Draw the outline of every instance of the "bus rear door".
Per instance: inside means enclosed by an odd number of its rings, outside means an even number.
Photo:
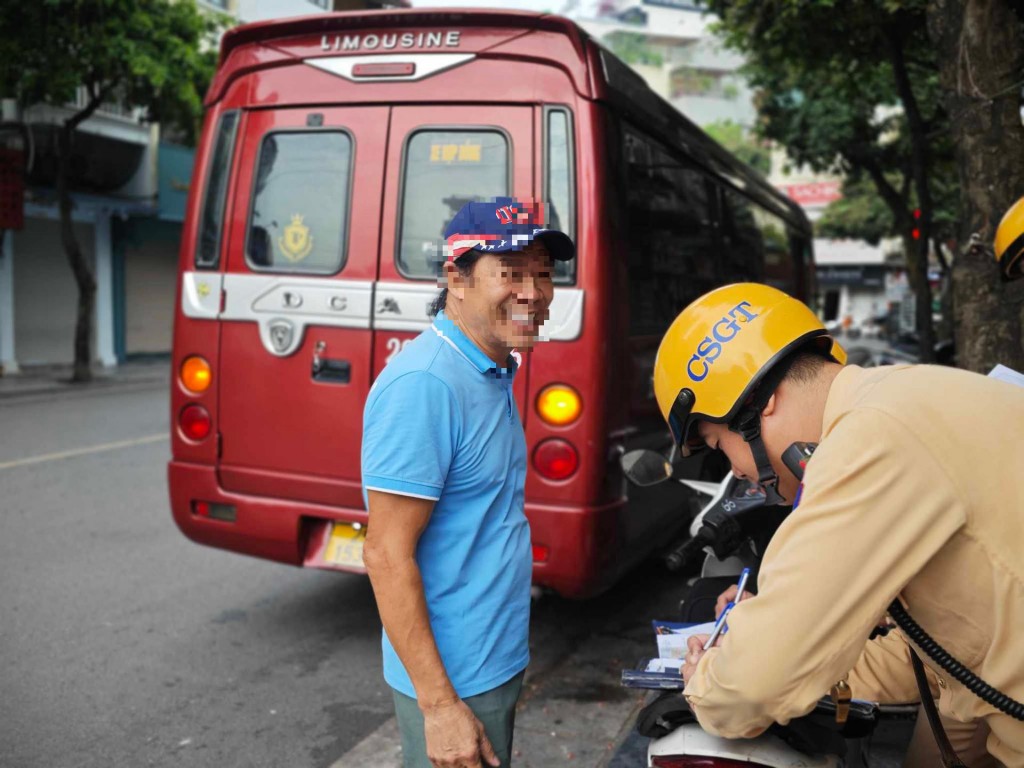
[[[379,247],[379,219],[389,107],[341,108],[312,107],[247,111],[240,136],[239,175],[233,196],[221,331],[218,476],[222,488],[228,492],[354,509],[362,509],[359,454],[363,406],[371,383],[372,297]],[[299,532],[291,540],[304,546]]]
[[[445,225],[466,202],[503,196],[534,197],[533,107],[482,104],[475,106],[394,107],[392,117],[383,212],[380,276],[375,303],[375,375],[400,351],[402,344],[428,325],[427,307],[439,292],[437,265]],[[514,391],[521,415],[525,415],[526,369],[516,377]]]

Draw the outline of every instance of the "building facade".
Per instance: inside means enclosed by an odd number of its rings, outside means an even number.
[[[733,122],[748,130],[753,126],[756,116],[752,93],[739,71],[744,59],[716,39],[709,28],[716,18],[707,13],[701,3],[690,0],[642,0],[642,2],[569,3],[564,11],[593,37],[609,48],[640,74],[654,91],[700,127],[717,122]]]
[[[135,356],[170,353],[178,252],[185,201],[191,181],[195,150],[163,140],[159,125],[146,123],[142,111],[105,103],[75,131],[72,181],[74,235],[93,270],[97,285],[92,341],[93,365],[110,367]],[[23,108],[5,99],[3,121],[24,124],[31,141],[34,159],[27,175],[23,229],[7,231],[0,249],[0,375],[15,374],[23,367],[72,363],[78,291],[61,239],[56,190],[56,139],[59,126],[87,103],[82,92],[74,102],[63,105],[40,104]],[[328,12],[373,4],[351,0],[196,0],[199,9],[226,15],[235,23]]]

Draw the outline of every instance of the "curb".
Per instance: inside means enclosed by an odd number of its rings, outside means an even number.
[[[33,371],[0,377],[0,400],[17,399],[53,394],[75,394],[108,391],[121,388],[148,387],[157,384],[169,384],[170,378],[169,366],[163,365],[146,365],[142,367],[131,367],[113,372],[96,375],[92,381],[83,383],[71,383],[71,367],[45,371]]]

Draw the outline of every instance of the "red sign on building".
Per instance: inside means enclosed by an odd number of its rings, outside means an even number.
[[[793,200],[803,206],[827,205],[829,203],[842,198],[841,181],[818,182],[780,186],[782,190]]]

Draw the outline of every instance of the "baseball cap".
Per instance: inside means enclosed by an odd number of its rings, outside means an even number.
[[[486,253],[503,253],[521,251],[535,240],[542,242],[554,260],[567,261],[575,257],[575,246],[571,239],[561,231],[544,228],[546,203],[507,197],[500,197],[488,202],[472,202],[465,204],[451,220],[445,230],[446,246],[445,252],[446,260],[453,261],[471,249]]]

